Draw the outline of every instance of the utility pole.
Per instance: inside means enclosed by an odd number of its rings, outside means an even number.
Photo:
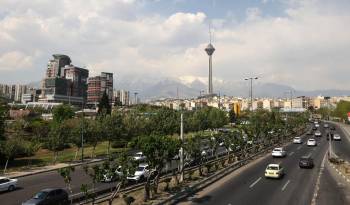
[[[82,104],[82,121],[81,136],[81,150],[82,148],[81,157],[81,161],[83,164],[84,160],[84,101]]]
[[[249,110],[252,111],[253,111],[253,80],[257,80],[259,78],[257,77],[251,77],[243,79],[246,80],[250,80],[250,92],[249,90],[250,101]]]
[[[184,153],[183,148],[181,145],[180,152],[180,182],[183,182],[184,178]],[[181,113],[181,119],[180,134],[180,139],[182,143],[184,139],[183,138],[183,113]]]

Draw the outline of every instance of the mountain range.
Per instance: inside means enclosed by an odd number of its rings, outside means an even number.
[[[139,76],[132,75],[128,76],[121,76],[115,79],[114,88],[119,90],[121,89],[130,91],[130,96],[135,92],[144,100],[150,100],[162,98],[190,98],[199,96],[201,94],[205,94],[207,87],[207,79],[202,77],[185,76],[174,78],[158,76]],[[350,96],[350,90],[339,90],[335,89],[306,91],[300,90],[296,90],[292,87],[287,85],[272,83],[263,83],[259,82],[253,84],[253,95],[256,97],[268,97],[272,98],[285,97],[289,97],[291,94],[286,92],[293,90],[293,96],[311,96],[309,97],[318,96]],[[230,96],[245,97],[249,96],[249,85],[247,81],[229,81],[213,78],[214,90],[217,94]],[[34,82],[29,84],[33,87],[40,87],[40,82]]]

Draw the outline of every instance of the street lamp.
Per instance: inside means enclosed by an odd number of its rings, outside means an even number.
[[[252,91],[253,87],[253,80],[257,80],[259,78],[257,77],[251,77],[243,79],[246,80],[250,80],[250,93],[249,91],[250,99],[250,103],[249,108],[252,112],[253,110],[253,89]]]

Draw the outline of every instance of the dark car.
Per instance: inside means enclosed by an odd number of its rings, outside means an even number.
[[[304,156],[300,158],[299,163],[299,167],[302,168],[313,168],[314,166],[313,159],[310,157],[308,156]]]
[[[313,130],[317,130],[317,127],[314,126],[312,129]]]
[[[309,131],[305,134],[309,135],[313,135],[313,131],[311,130],[307,130]]]
[[[335,126],[331,126],[330,129],[331,130],[336,130]]]
[[[23,203],[21,204],[24,205],[64,205],[69,204],[69,202],[68,193],[64,190],[63,189],[49,188],[50,189],[46,189],[42,190],[33,196],[34,197],[30,199]]]

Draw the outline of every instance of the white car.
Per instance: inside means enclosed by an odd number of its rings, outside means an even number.
[[[138,168],[136,169],[134,174],[130,176],[127,177],[128,180],[132,181],[139,182],[145,179],[149,176],[150,172],[149,167],[147,163],[142,163],[144,164],[139,164]]]
[[[113,172],[111,173],[107,173],[103,174],[103,176],[101,180],[101,182],[109,182],[107,183],[115,181],[118,177],[123,175],[122,171],[121,170],[121,166],[120,166],[115,170],[114,174]]]
[[[328,128],[330,126],[328,124],[324,124],[324,128]]]
[[[137,152],[133,157],[134,160],[137,161],[142,161],[146,159],[146,158],[145,154],[144,156],[142,152]]]
[[[315,130],[315,134],[314,132],[315,137],[321,137],[322,135],[322,134],[318,129],[316,132]]]
[[[296,144],[301,144],[302,142],[302,141],[301,137],[296,137],[293,139],[293,143]]]
[[[333,140],[338,141],[342,140],[341,139],[341,136],[338,134],[334,134],[333,136]]]
[[[310,138],[307,142],[307,146],[317,146],[317,144],[316,140],[311,138],[311,140]]]
[[[320,126],[317,122],[315,125],[316,129],[317,128]]]
[[[12,191],[16,189],[17,183],[18,180],[16,179],[12,179],[5,177],[0,177],[0,191]]]
[[[282,166],[278,164],[269,164],[266,169],[265,172],[265,177],[268,178],[282,178],[284,174],[284,170]]]
[[[286,155],[286,151],[282,148],[275,148],[272,152],[272,156],[275,157],[285,157]]]

